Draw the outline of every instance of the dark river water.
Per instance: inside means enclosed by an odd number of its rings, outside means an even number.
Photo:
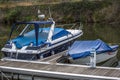
[[[83,27],[83,32],[84,32],[83,36],[78,39],[79,40],[93,40],[100,39],[109,44],[116,44],[120,45],[120,25],[116,24],[110,24],[112,25],[108,24],[84,24]],[[10,26],[2,26],[4,25],[0,26],[0,48],[2,48],[6,41],[7,41],[9,32],[10,32]],[[119,67],[120,67],[119,60],[120,62],[120,47],[119,50],[117,54],[118,64],[114,66]],[[41,80],[55,80],[53,79],[38,79]]]

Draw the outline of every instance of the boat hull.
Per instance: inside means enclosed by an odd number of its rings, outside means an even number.
[[[56,54],[68,49],[69,46],[73,44],[71,43],[73,43],[75,39],[73,40],[72,40],[66,43],[60,45],[56,47],[50,49],[38,54],[39,55],[39,59],[48,57],[52,55]]]
[[[96,55],[96,63],[99,64],[112,58],[115,57],[118,51],[117,49],[116,51],[112,52],[107,52],[99,54]],[[76,64],[81,64],[85,65],[90,63],[90,56],[86,56],[88,57],[76,59],[74,60],[70,58],[71,59],[69,59],[71,63]]]
[[[45,48],[40,50],[39,53],[35,54],[29,53],[20,52],[22,53],[16,52],[12,53],[10,52],[3,52],[4,56],[5,54],[6,53],[8,54],[9,53],[9,56],[5,57],[5,56],[1,59],[4,60],[8,60],[13,59],[17,60],[15,59],[24,60],[36,60],[48,57],[55,54],[60,53],[60,52],[68,49],[69,46],[70,48],[70,46],[74,41],[75,40],[82,35],[77,35],[75,36],[74,36],[66,40],[64,40],[58,43],[54,44],[51,46],[47,48]],[[20,57],[17,55],[22,55]]]
[[[47,57],[61,52],[62,51],[67,50],[73,43],[76,39],[82,35],[81,33],[76,35],[75,35],[65,40],[62,40],[57,43],[53,44],[50,48],[45,50],[41,53],[40,51],[39,55],[39,59]]]

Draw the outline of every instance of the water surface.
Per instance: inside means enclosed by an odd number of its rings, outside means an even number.
[[[78,39],[79,40],[91,40],[100,39],[109,44],[116,44],[120,45],[120,25],[116,24],[112,25],[108,24],[84,24],[83,27],[83,32],[84,32],[83,36]],[[3,25],[1,26],[0,27],[0,48],[2,48],[6,41],[7,41],[10,30],[10,25],[8,26]],[[119,64],[115,67],[120,67],[120,47],[117,55],[117,57]],[[44,78],[44,79],[42,78],[38,80],[50,80],[50,78]],[[56,80],[60,80],[62,79],[58,79]]]
[[[120,45],[120,25],[118,24],[83,24],[83,29],[84,35],[83,33],[82,37],[81,37],[77,40],[91,40],[100,39],[109,44],[116,44]],[[0,49],[1,49],[8,39],[8,38],[10,31],[11,25],[6,25],[8,26],[4,25],[0,25]],[[117,55],[117,57],[120,61],[120,49],[119,47],[119,51]],[[16,36],[16,33],[13,33],[13,36]]]

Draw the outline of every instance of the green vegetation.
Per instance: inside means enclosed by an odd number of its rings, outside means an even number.
[[[37,17],[37,11],[38,9],[42,10],[43,13],[49,17],[48,14],[48,7],[50,7],[51,8],[52,16],[55,20],[55,21],[59,22],[68,23],[75,22],[79,22],[81,21],[86,23],[90,22],[91,23],[98,22],[103,23],[101,22],[110,23],[115,22],[119,23],[120,17],[119,11],[120,12],[119,8],[120,2],[114,1],[114,2],[111,0],[96,1],[82,0],[84,1],[67,2],[56,4],[51,4],[53,5],[49,4],[39,5],[25,6],[21,6],[10,8],[8,7],[1,9],[4,14],[5,14],[3,18],[3,23],[12,23],[16,21],[14,20],[19,21],[26,21],[35,20],[39,19]]]
[[[9,1],[10,0],[0,0],[0,3],[5,3]]]
[[[34,5],[22,6],[24,4],[15,7],[11,6],[10,7],[8,2],[7,4],[7,6],[3,7],[0,8],[0,14],[1,16],[0,21],[1,23],[9,25],[9,27],[3,26],[5,27],[1,27],[0,25],[0,50],[1,48],[5,43],[8,37],[8,33],[10,32],[10,26],[13,22],[18,21],[25,21],[38,20],[37,14],[37,10],[40,9],[42,13],[44,13],[46,16],[47,19],[49,16],[48,11],[48,7],[50,7],[52,15],[52,16],[57,23],[67,23],[82,22],[85,24],[83,30],[84,34],[81,39],[83,40],[92,39],[97,39],[99,38],[109,43],[119,43],[120,45],[120,40],[119,36],[120,32],[120,26],[118,25],[116,25],[116,23],[119,24],[120,24],[120,0],[104,0],[100,1],[78,0],[65,0],[67,2],[59,2],[64,0],[51,0],[52,1],[50,4],[50,1],[46,0],[42,3],[40,2],[44,0],[34,0],[39,3],[31,3]],[[90,23],[99,23],[99,24],[94,25]],[[4,1],[6,0],[1,0],[6,4],[7,1],[10,1],[8,0],[5,2]],[[109,23],[109,25],[104,25],[107,23]],[[88,25],[89,22],[90,24]],[[0,3],[2,3],[1,1]],[[115,25],[112,24],[114,24],[115,23]],[[111,23],[112,25],[110,25]],[[17,5],[17,2],[16,3]]]
[[[11,23],[15,22],[15,19],[16,21],[19,17],[18,18],[20,11],[18,9],[14,9],[12,10],[10,12],[10,9],[7,13],[7,15],[5,15],[4,21],[8,23],[8,24]]]
[[[120,11],[120,7],[119,4],[120,6],[120,1],[118,0],[114,0],[116,1],[109,0],[111,1],[107,1],[107,3],[110,2],[108,3],[112,4],[107,7],[105,7],[100,10],[94,13],[96,14],[94,14],[95,20],[96,22],[109,23],[120,23],[120,13],[119,15]]]

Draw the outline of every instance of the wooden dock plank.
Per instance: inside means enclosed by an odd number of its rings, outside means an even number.
[[[66,53],[68,51],[66,50],[64,51],[63,51],[57,54],[55,54],[49,57],[38,60],[38,61],[45,62],[51,62],[56,63],[56,60]]]
[[[33,71],[43,72],[41,71],[46,72],[51,72],[47,74],[52,75],[50,74],[55,73],[60,76],[65,73],[67,76],[68,74],[71,75],[73,78],[77,76],[76,75],[80,77],[84,76],[82,77],[92,76],[91,78],[95,77],[98,78],[105,78],[110,79],[112,77],[114,79],[120,79],[120,68],[115,69],[113,68],[104,68],[98,67],[94,69],[89,68],[91,67],[86,66],[76,65],[76,66],[69,64],[57,64],[59,63],[54,64],[48,63],[49,64],[43,63],[37,63],[33,62],[35,63],[28,61],[30,62],[24,62],[8,61],[0,61],[0,70],[2,70],[3,71],[8,69],[8,70],[12,72],[13,71],[21,70],[22,71],[27,73],[25,74],[32,74],[29,72],[35,73],[37,73]],[[43,75],[44,73],[41,74],[40,72],[39,74]],[[70,78],[72,77],[68,77],[66,78]]]

